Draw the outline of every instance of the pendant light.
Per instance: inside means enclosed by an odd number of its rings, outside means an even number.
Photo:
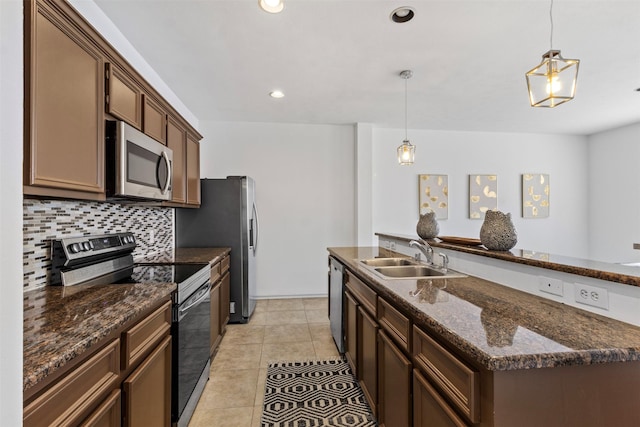
[[[405,70],[400,73],[400,77],[405,80],[405,138],[402,143],[397,149],[397,153],[398,161],[400,165],[413,165],[415,158],[415,146],[410,143],[407,136],[407,80],[412,77],[412,70]]]
[[[577,59],[565,59],[560,54],[560,50],[554,50],[552,46],[553,32],[553,17],[552,13],[553,5],[553,0],[551,0],[549,16],[551,25],[550,38],[550,49],[542,55],[542,62],[538,65],[526,73],[527,84],[529,93],[530,103],[532,107],[546,107],[551,108],[574,99],[575,94],[578,70],[580,61]]]

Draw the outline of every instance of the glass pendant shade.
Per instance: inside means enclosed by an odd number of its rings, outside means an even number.
[[[402,144],[398,147],[397,151],[398,161],[400,165],[410,165],[414,163],[415,157],[415,146],[410,143],[410,141],[405,139]]]
[[[552,108],[573,99],[575,95],[578,70],[580,61],[576,59],[566,59],[561,56],[559,50],[550,50],[542,55],[543,60],[540,64],[526,73],[527,84],[529,93],[530,103],[532,107],[545,107]]]

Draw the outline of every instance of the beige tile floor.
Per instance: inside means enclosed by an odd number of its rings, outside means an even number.
[[[260,426],[267,367],[269,363],[277,361],[296,361],[334,358],[339,356],[330,333],[327,311],[327,298],[305,298],[301,299],[282,299],[260,300],[248,324],[229,324],[217,354],[212,362],[210,377],[188,427],[251,427]]]

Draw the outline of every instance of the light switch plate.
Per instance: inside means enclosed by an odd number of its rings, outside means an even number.
[[[538,276],[539,284],[539,289],[540,291],[548,293],[559,296],[563,296],[563,281],[559,279],[545,277],[543,276]]]

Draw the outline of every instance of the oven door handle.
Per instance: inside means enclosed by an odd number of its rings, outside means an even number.
[[[212,287],[212,283],[208,283],[206,289],[199,291],[200,295],[196,299],[196,300],[191,303],[187,306],[183,308],[179,308],[178,315],[179,321],[186,316],[186,312],[192,308],[198,305],[207,298]]]

